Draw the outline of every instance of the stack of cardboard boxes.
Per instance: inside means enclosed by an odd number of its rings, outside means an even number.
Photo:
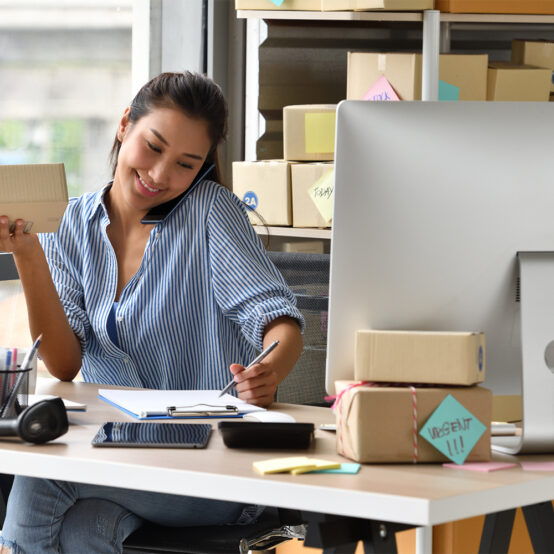
[[[332,218],[332,204],[335,134],[336,105],[301,105],[284,107],[283,116],[284,159],[233,163],[233,191],[251,209],[249,216],[253,224],[261,224],[310,228],[323,228],[330,227]]]
[[[490,429],[492,406],[492,391],[477,385],[485,379],[485,343],[483,333],[446,333],[361,330],[356,335],[354,381],[336,381],[337,452],[349,458],[363,463],[426,462],[445,462],[452,461],[456,463],[486,461],[490,460]]]
[[[439,100],[480,101],[549,101],[552,85],[552,71],[554,67],[554,43],[543,41],[517,41],[513,42],[511,62],[489,62],[488,55],[441,54],[439,58]],[[368,99],[367,93],[380,77],[384,76],[400,100],[421,100],[421,81],[422,59],[421,54],[411,53],[348,52],[347,86],[347,99],[354,100]]]
[[[332,197],[334,185],[334,161],[336,104],[302,104],[283,107],[283,159],[248,162],[234,162],[233,167],[233,190],[251,210],[249,216],[253,224],[307,228],[329,228],[332,222]],[[552,75],[554,68],[554,42],[541,41],[513,40],[511,62],[489,62],[487,54],[441,54],[439,60],[439,100],[476,101],[494,100],[513,101],[548,101],[554,90]],[[346,98],[352,100],[421,100],[422,54],[415,53],[347,52],[347,71]]]

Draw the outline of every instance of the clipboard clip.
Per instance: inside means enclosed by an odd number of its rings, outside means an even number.
[[[168,417],[206,417],[229,416],[235,416],[239,415],[239,410],[237,406],[231,405],[220,405],[198,404],[187,406],[170,406],[166,408]]]

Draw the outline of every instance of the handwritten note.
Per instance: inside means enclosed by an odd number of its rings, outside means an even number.
[[[439,80],[438,97],[439,101],[458,101],[459,97],[460,88],[445,81]]]
[[[447,457],[457,464],[462,464],[485,431],[487,427],[475,417],[459,402],[453,396],[449,394],[441,403],[424,425],[419,434]]]
[[[330,153],[334,152],[335,140],[335,119],[336,115],[334,111],[329,112],[309,112],[305,114],[305,148],[307,153]]]
[[[383,74],[377,80],[370,88],[363,97],[363,100],[374,101],[399,101],[400,99],[389,82]]]
[[[308,190],[309,195],[324,220],[328,223],[332,220],[333,212],[334,180],[334,170],[330,170],[321,176]]]

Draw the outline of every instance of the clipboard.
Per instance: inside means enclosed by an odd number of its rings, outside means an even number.
[[[98,389],[99,398],[135,418],[141,420],[171,419],[180,418],[204,418],[208,417],[227,418],[238,418],[247,413],[266,410],[263,408],[247,403],[240,399],[228,394],[219,397],[220,390],[181,390],[117,389]],[[171,413],[168,408],[172,408]]]
[[[194,404],[196,405],[184,406],[171,406],[167,407],[167,415],[170,417],[238,417],[241,415],[236,405],[228,405],[222,406],[203,404]]]

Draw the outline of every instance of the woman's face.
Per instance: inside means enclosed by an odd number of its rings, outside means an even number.
[[[134,123],[129,123],[126,110],[118,128],[118,137],[121,143],[113,185],[116,201],[141,212],[145,212],[155,206],[166,202],[178,196],[190,187],[197,173],[202,166],[211,146],[207,123],[203,120],[190,118],[181,111],[173,108],[157,108]]]

